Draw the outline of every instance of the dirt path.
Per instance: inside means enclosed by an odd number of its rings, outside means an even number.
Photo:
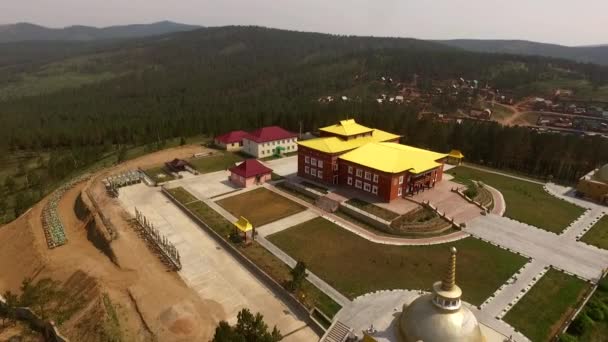
[[[18,292],[19,286],[25,277],[37,279],[48,277],[72,286],[86,282],[91,290],[88,304],[60,327],[62,333],[74,340],[99,341],[99,325],[103,318],[103,310],[98,310],[101,294],[105,292],[117,307],[124,341],[206,341],[210,339],[219,320],[226,317],[219,303],[209,300],[202,300],[196,292],[185,285],[181,278],[166,268],[137,235],[130,225],[129,218],[116,201],[107,197],[103,185],[98,181],[110,174],[140,167],[145,168],[158,165],[174,158],[186,158],[205,150],[196,144],[156,152],[99,172],[87,182],[81,183],[65,193],[58,205],[58,211],[66,232],[68,244],[52,250],[47,248],[40,217],[46,198],[36,205],[25,215],[0,229],[0,292],[9,290]],[[101,210],[110,218],[120,236],[110,244],[115,257],[115,263],[88,239],[85,223],[75,215],[74,204],[81,191],[89,188]],[[101,225],[101,221],[97,218],[96,224]]]

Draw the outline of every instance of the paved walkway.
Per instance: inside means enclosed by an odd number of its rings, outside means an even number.
[[[494,188],[484,183],[484,187],[492,194],[494,205],[491,211],[491,213],[499,216],[504,216],[504,215],[506,211],[506,203],[503,196],[501,192]]]
[[[308,208],[309,210],[347,230],[369,241],[381,244],[401,246],[407,246],[430,245],[447,243],[459,240],[470,236],[468,234],[461,231],[447,235],[435,237],[415,239],[377,235],[346,220],[336,215],[326,212],[321,209],[286,192],[280,190],[270,184],[263,184],[266,188]]]
[[[316,213],[309,209],[304,211],[288,217],[279,220],[256,228],[256,232],[260,235],[264,237],[274,234],[289,228],[313,219],[319,216]]]
[[[463,163],[463,166],[473,169],[489,173],[497,174],[503,176],[520,180],[538,184],[541,185],[545,185],[545,183],[541,181],[535,180],[530,178],[522,177],[507,173],[494,170],[482,167],[477,166],[473,164],[465,163]]]
[[[578,218],[573,222],[563,231],[561,235],[564,239],[573,240],[579,240],[581,236],[596,224],[608,211],[608,208],[601,208],[597,208],[589,209],[583,215]]]
[[[546,265],[539,261],[533,260],[528,263],[516,274],[504,284],[493,294],[494,295],[481,305],[481,310],[484,314],[492,317],[501,318],[540,278],[546,269]]]
[[[463,185],[447,180],[443,180],[437,183],[433,189],[424,191],[412,196],[411,200],[420,203],[427,201],[443,213],[454,220],[458,224],[465,223],[481,215],[482,209],[471,203],[466,200],[458,194],[451,191],[454,188],[461,188]]]
[[[307,271],[307,280],[310,282],[343,307],[348,306],[351,301],[330,285],[310,271]],[[272,243],[262,236],[257,236],[256,241],[274,255],[290,267],[295,268],[297,261],[288,255]]]
[[[602,274],[603,269],[608,266],[608,251],[599,250],[573,240],[566,236],[560,236],[510,219],[491,214],[474,219],[464,230],[473,235],[540,261],[544,264],[553,266],[592,281],[598,281]]]
[[[575,196],[575,189],[568,187],[563,186],[553,183],[547,183],[544,187],[545,191],[556,197],[560,198],[566,201],[584,208],[591,209],[597,208],[601,208],[607,212],[608,212],[608,207],[588,200],[579,198]]]

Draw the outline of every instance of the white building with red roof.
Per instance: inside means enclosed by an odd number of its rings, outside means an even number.
[[[257,158],[266,158],[277,154],[281,154],[297,152],[298,148],[297,141],[297,134],[286,130],[278,126],[269,126],[251,132],[237,131],[232,131],[223,135],[219,136],[214,139],[216,145],[221,148],[231,151],[236,151],[240,150],[247,154]]]
[[[230,173],[230,181],[236,185],[245,188],[253,185],[265,183],[271,179],[271,174],[273,170],[267,167],[257,160],[255,159],[248,159],[243,162],[229,169]]]

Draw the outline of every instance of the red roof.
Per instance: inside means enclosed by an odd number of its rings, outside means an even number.
[[[240,164],[229,169],[233,173],[243,177],[248,178],[260,175],[271,173],[273,170],[267,167],[255,159],[248,159]]]
[[[282,128],[278,126],[268,126],[270,127],[265,127],[252,132],[247,135],[246,138],[255,142],[260,143],[279,140],[284,139],[288,139],[297,137],[297,135]]]
[[[249,133],[246,132],[241,130],[236,130],[238,131],[232,131],[223,135],[218,136],[214,139],[225,144],[235,143],[236,142],[240,142],[243,138],[249,134]]]

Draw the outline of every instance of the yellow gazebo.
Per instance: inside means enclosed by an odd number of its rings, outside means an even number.
[[[363,337],[363,338],[362,342],[377,342],[377,340],[372,337],[368,334],[364,332]]]
[[[247,239],[247,232],[252,231],[253,229],[253,225],[245,218],[241,216],[234,224],[235,228],[235,231],[239,231],[243,233],[244,240],[246,241]]]
[[[455,165],[459,165],[461,164],[464,157],[464,156],[460,150],[452,149],[448,155],[447,162],[449,164]]]

